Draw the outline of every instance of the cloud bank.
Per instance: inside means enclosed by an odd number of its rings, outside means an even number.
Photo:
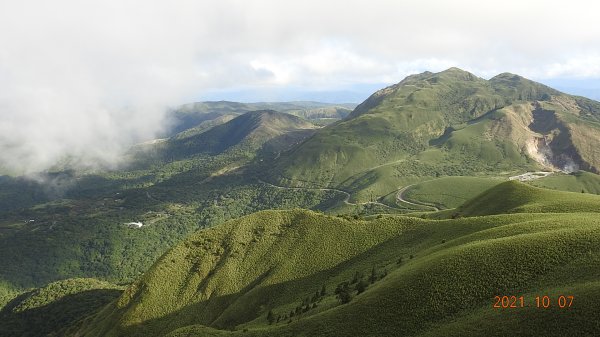
[[[207,1],[77,1],[73,0],[39,1],[24,0],[0,2],[0,170],[25,173],[43,170],[66,158],[78,166],[116,163],[120,153],[132,143],[156,137],[168,124],[166,109],[213,93],[247,89],[269,91],[304,88],[311,91],[343,90],[359,84],[394,83],[411,73],[459,66],[486,78],[507,70],[540,80],[600,78],[600,26],[595,23],[600,4],[588,1],[432,1],[286,1],[264,0],[242,1],[231,0]]]

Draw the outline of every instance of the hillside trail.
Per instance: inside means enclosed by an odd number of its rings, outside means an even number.
[[[405,199],[404,198],[404,193],[411,187],[415,185],[413,184],[405,186],[399,189],[396,195],[396,200],[400,202],[406,203],[414,206],[423,207],[427,207],[432,209],[435,211],[439,211],[441,210],[437,207],[429,204],[412,202]]]
[[[327,191],[340,193],[345,195],[343,202],[348,205],[353,206],[372,204],[378,205],[387,208],[395,210],[405,210],[401,208],[392,207],[377,201],[373,201],[358,203],[353,203],[349,201],[351,196],[351,194],[345,191],[339,189],[329,188],[315,188],[293,187],[280,186],[270,183],[266,182],[262,180],[258,179],[259,182],[265,185],[275,188],[279,189],[294,190],[304,190],[323,191]]]

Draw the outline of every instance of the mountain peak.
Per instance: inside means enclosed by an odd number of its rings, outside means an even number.
[[[503,72],[491,78],[490,80],[495,79],[505,79],[518,80],[523,79],[525,78],[521,76],[513,73],[507,72]]]
[[[456,67],[452,67],[443,71],[433,74],[433,77],[446,77],[454,79],[463,80],[473,81],[479,79],[479,77],[469,72]]]
[[[440,72],[439,73],[439,74],[444,73],[469,73],[469,72],[464,70],[457,67],[451,67],[447,69]]]

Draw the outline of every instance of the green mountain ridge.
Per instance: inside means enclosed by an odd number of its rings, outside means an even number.
[[[313,122],[317,122],[328,119],[335,120],[341,119],[347,116],[355,106],[355,104],[335,104],[315,102],[268,102],[246,103],[223,101],[208,101],[186,104],[174,110],[170,113],[171,121],[171,131],[165,135],[169,137],[194,127],[204,122],[210,121],[225,116],[238,116],[247,112],[262,110],[273,110],[297,116]]]
[[[185,137],[179,136],[172,140],[165,151],[170,155],[179,155],[183,157],[192,155],[196,152],[205,152],[213,154],[221,153],[234,146],[241,147],[243,151],[255,151],[268,141],[285,134],[291,138],[297,137],[301,139],[310,135],[312,130],[317,129],[314,125],[298,117],[269,110],[247,112],[224,123],[213,127],[199,134]]]
[[[527,185],[514,181],[508,181],[493,187],[481,194],[459,206],[456,210],[460,215],[469,216],[478,216],[499,214],[522,213],[566,213],[589,212],[600,212],[600,208],[597,208],[598,202],[598,195],[582,194],[577,195],[572,192],[556,191],[552,191]]]
[[[428,220],[406,217],[386,217],[370,221],[354,221],[303,211],[265,211],[232,221],[210,230],[198,232],[161,257],[149,271],[125,291],[123,295],[79,331],[85,336],[202,336],[211,334],[236,335],[231,329],[242,330],[248,336],[326,336],[437,335],[448,329],[462,331],[464,336],[479,336],[486,333],[471,323],[486,317],[494,322],[510,319],[515,325],[495,327],[499,336],[518,329],[557,337],[599,313],[594,301],[600,290],[599,258],[600,218],[597,213],[600,197],[567,192],[571,202],[584,205],[568,214],[554,207],[556,200],[563,200],[566,193],[535,189],[519,182],[508,182],[488,191],[489,199],[519,195],[531,195],[520,204],[540,205],[546,213],[538,215],[539,208],[512,208],[517,213],[448,220]],[[567,313],[556,308],[546,311],[529,307],[521,309],[522,319],[492,308],[494,295],[526,295],[529,306],[533,305],[534,293],[556,297],[560,294],[576,294],[578,307]],[[352,288],[358,287],[352,277],[368,280],[365,291],[351,294],[354,298],[346,305],[332,291],[348,280]],[[269,324],[267,317],[270,311],[274,317],[287,316],[283,322]],[[500,213],[506,208],[501,204],[489,203]],[[586,325],[592,332],[600,329],[592,323]],[[324,286],[326,295],[319,295]]]
[[[382,166],[389,167],[387,174],[401,177],[419,175],[433,178],[446,175],[488,175],[541,169],[575,171],[579,168],[594,172],[600,167],[600,129],[598,124],[600,103],[566,94],[516,75],[503,72],[487,81],[455,67],[439,73],[427,72],[410,76],[397,84],[378,91],[361,104],[345,119],[330,127],[320,130],[312,137],[280,158],[269,175],[281,183],[293,186],[352,186],[365,179],[373,180],[369,185],[360,187],[358,194],[367,189],[389,193],[378,181],[376,169]],[[398,186],[402,184],[402,179],[396,179]]]

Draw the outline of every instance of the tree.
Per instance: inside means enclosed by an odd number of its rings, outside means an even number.
[[[267,315],[267,321],[270,323],[268,324],[273,324],[275,321],[275,317],[272,311],[273,310],[269,310],[269,311]]]
[[[363,279],[361,279],[357,284],[356,286],[357,294],[360,294],[365,291],[368,286],[368,282],[367,282]]]
[[[353,278],[351,283],[349,284],[354,284],[358,282],[359,280],[363,278],[363,274],[358,271],[356,271]]]
[[[352,296],[353,297],[351,292],[350,289],[344,289],[338,296],[342,304],[344,304],[348,303],[352,300]]]
[[[352,290],[350,289],[349,282],[348,283],[347,281],[342,283],[337,286],[335,292],[338,298],[342,304],[349,303],[352,299]]]
[[[311,300],[311,303],[316,302],[319,300],[320,296],[320,294],[318,290],[314,295]]]
[[[372,284],[376,282],[377,280],[377,276],[376,272],[375,267],[372,267],[371,274],[369,278],[370,283]]]
[[[324,283],[321,288],[320,295],[322,297],[326,295],[327,294],[326,289],[326,287]]]

